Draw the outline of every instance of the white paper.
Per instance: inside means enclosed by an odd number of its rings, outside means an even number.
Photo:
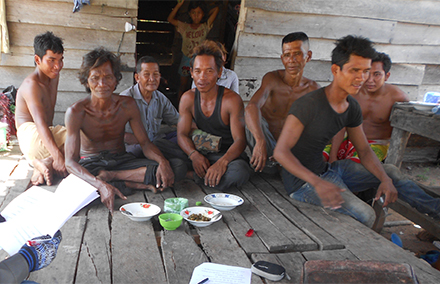
[[[95,199],[99,196],[95,188],[83,180],[73,175],[68,175],[59,185],[55,193],[46,190],[40,187],[34,186],[30,188],[11,201],[1,213],[7,222],[0,223],[0,248],[2,248],[10,255],[16,254],[25,242],[33,238],[48,234],[52,236],[64,225],[67,220],[83,207]]]
[[[197,284],[204,279],[209,278],[209,281],[205,284],[251,284],[251,279],[252,273],[250,268],[246,268],[219,264],[206,262],[196,267],[193,272],[190,282],[190,284]]]

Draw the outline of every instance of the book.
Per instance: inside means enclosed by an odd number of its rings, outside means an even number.
[[[10,256],[18,252],[22,245],[33,238],[45,235],[53,236],[75,213],[94,200],[99,197],[97,189],[85,181],[74,175],[70,174],[59,184],[55,192],[51,192],[40,187],[34,186],[25,191],[10,202],[1,213],[6,221],[0,224],[0,248],[4,249]]]

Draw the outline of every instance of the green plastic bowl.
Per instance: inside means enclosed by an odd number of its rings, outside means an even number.
[[[167,230],[174,230],[178,228],[181,225],[183,217],[181,215],[173,213],[165,213],[160,215],[159,216],[159,221],[162,227]]]

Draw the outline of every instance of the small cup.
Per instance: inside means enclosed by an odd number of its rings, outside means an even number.
[[[160,215],[159,216],[159,221],[162,227],[167,230],[175,230],[181,225],[183,218],[181,215],[172,213],[164,213]]]
[[[188,199],[184,198],[169,198],[164,201],[164,212],[169,213],[181,214],[179,213],[184,209],[188,207]]]

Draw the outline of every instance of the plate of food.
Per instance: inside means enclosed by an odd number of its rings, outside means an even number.
[[[431,112],[434,107],[439,106],[439,104],[437,103],[431,103],[416,101],[409,101],[409,102],[415,109],[423,111],[427,111]]]
[[[184,209],[180,212],[180,214],[185,220],[191,224],[196,227],[205,227],[210,225],[218,221],[222,218],[221,212],[215,209],[207,207],[202,207],[199,206],[195,207],[191,207]]]
[[[157,215],[162,210],[158,206],[150,203],[134,202],[136,203],[132,203],[126,204],[120,207],[119,210],[121,213],[129,218],[134,221],[146,221],[150,220],[153,216]]]
[[[219,210],[224,211],[228,211],[233,209],[238,206],[243,204],[244,200],[240,197],[232,194],[224,193],[216,193],[212,194],[209,194],[204,197],[204,201],[211,205],[213,207]]]

